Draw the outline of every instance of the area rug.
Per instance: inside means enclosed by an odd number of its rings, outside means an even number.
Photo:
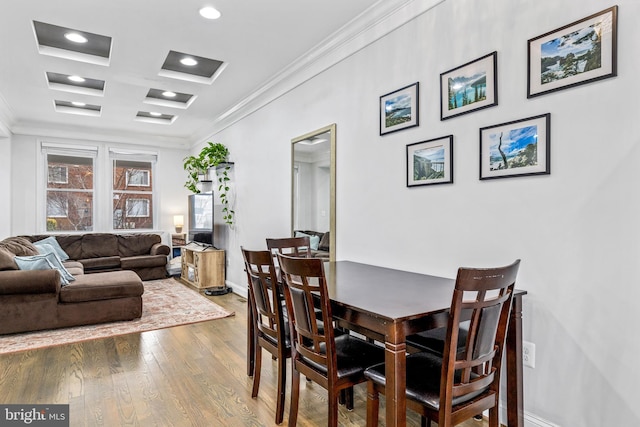
[[[101,324],[34,332],[4,336],[0,336],[0,354],[29,350],[44,347],[132,333],[142,332],[222,318],[235,315],[193,290],[173,279],[164,279],[144,282],[143,307],[142,318],[131,321],[123,321]]]

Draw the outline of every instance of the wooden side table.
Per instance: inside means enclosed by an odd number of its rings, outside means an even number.
[[[210,288],[226,288],[225,283],[225,254],[224,250],[214,249],[213,247],[201,248],[196,248],[182,247],[181,262],[181,280],[199,289]]]

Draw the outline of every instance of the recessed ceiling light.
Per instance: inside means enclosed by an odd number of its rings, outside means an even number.
[[[158,112],[150,112],[149,114],[153,116],[161,116],[162,114]]]
[[[162,94],[163,96],[171,98],[176,97],[177,94],[175,92],[169,91],[164,91]]]
[[[86,103],[82,102],[74,101],[70,103],[75,106],[82,107],[86,106]]]
[[[87,38],[78,33],[73,32],[69,32],[64,34],[64,37],[70,41],[77,43],[85,43],[89,40]]]
[[[203,7],[199,12],[201,16],[207,19],[216,19],[220,18],[221,14],[218,10],[212,7],[208,6],[209,7]]]
[[[71,81],[80,83],[85,81],[85,79],[81,77],[76,75],[73,75],[68,77],[68,79]]]
[[[198,62],[194,59],[190,57],[186,57],[182,59],[179,62],[186,66],[194,66],[198,64]]]

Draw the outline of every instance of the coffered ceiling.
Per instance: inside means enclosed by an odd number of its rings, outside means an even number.
[[[67,136],[72,133],[92,135],[99,139],[134,141],[188,147],[211,134],[216,120],[234,110],[263,86],[316,48],[352,26],[367,26],[361,21],[371,18],[371,10],[384,2],[400,4],[407,0],[277,0],[273,1],[257,0],[18,0],[4,3],[0,15],[0,120],[14,133],[48,136]],[[198,13],[203,6],[213,6],[221,12],[221,17],[215,20],[205,19]],[[68,33],[81,35],[80,43],[66,40]],[[185,56],[198,64],[182,65]],[[176,96],[165,96],[170,91]]]

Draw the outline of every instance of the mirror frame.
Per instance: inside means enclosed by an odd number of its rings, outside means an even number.
[[[301,141],[329,132],[330,136],[330,204],[329,208],[330,220],[330,261],[336,261],[336,124],[334,123],[321,128],[300,136],[296,137],[291,140],[291,227],[291,236],[294,235],[294,178],[295,144]]]

